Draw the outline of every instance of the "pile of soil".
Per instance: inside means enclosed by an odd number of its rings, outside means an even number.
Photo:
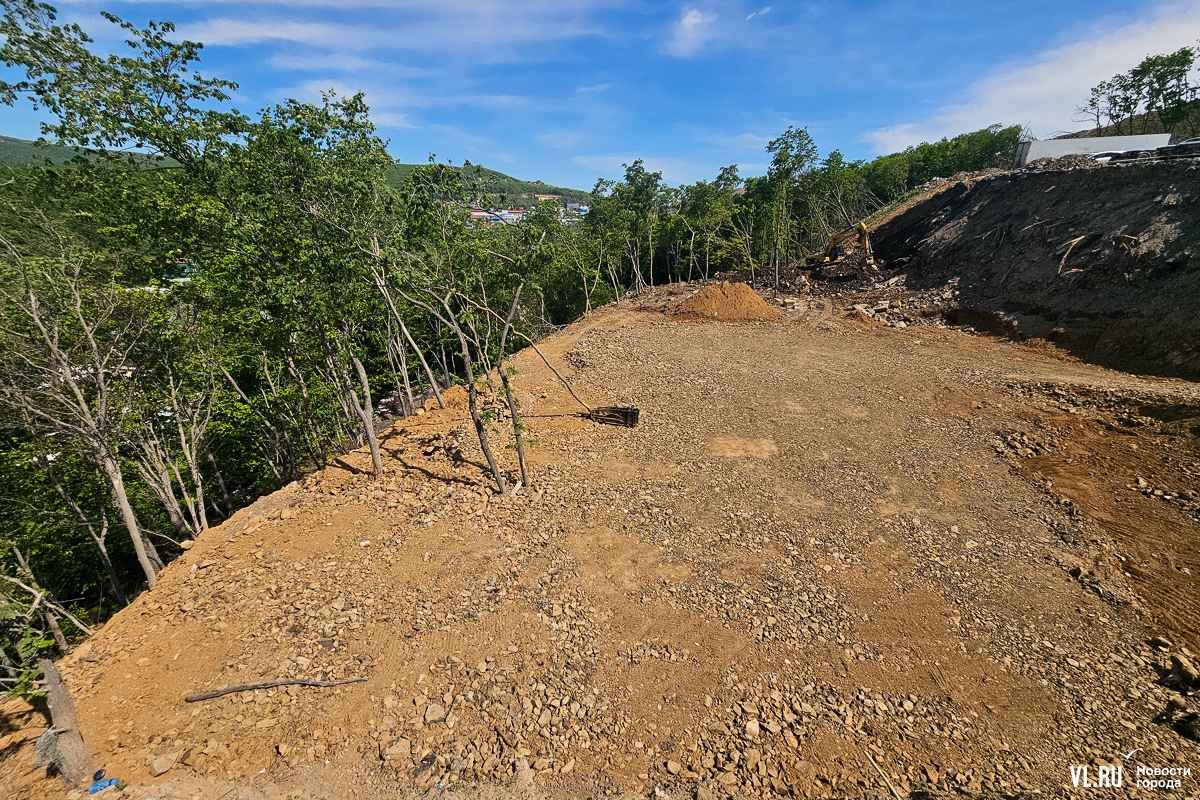
[[[1068,155],[1056,158],[1043,158],[1035,160],[1023,169],[1028,172],[1053,171],[1080,169],[1091,169],[1102,168],[1105,164],[1085,155],[1075,154]]]
[[[678,307],[675,315],[687,318],[711,321],[728,322],[780,322],[784,319],[780,313],[766,304],[752,288],[743,283],[725,282],[705,286]]]

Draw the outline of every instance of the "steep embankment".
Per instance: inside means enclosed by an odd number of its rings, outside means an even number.
[[[1013,320],[1021,337],[1044,337],[1086,360],[1135,373],[1200,378],[1200,163],[1193,161],[1120,164],[1090,169],[1023,170],[960,183],[882,224],[874,234],[877,254],[891,269],[907,272],[909,288],[940,286],[957,276],[960,306],[971,310],[1002,313]]]

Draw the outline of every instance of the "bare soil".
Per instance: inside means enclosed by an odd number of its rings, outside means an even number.
[[[1012,324],[1012,336],[1047,339],[1084,360],[1137,373],[1200,379],[1200,159],[1099,165],[1088,159],[1069,157],[1036,163],[1022,170],[969,177],[952,183],[880,222],[871,230],[876,253],[889,275],[904,274],[910,289],[932,288],[957,278],[955,307],[975,312],[1002,315]]]
[[[726,281],[703,286],[692,296],[680,303],[675,311],[676,316],[689,319],[722,322],[767,322],[782,321],[782,315],[768,304],[749,286],[743,283],[732,283]]]
[[[124,798],[390,798],[428,789],[436,796],[593,797],[663,791],[671,797],[1019,796],[1072,794],[1071,765],[1123,765],[1127,782],[1137,765],[1193,767],[1180,796],[1200,793],[1200,744],[1155,717],[1169,700],[1191,701],[1160,681],[1170,658],[1200,649],[1200,439],[1200,386],[1185,381],[1144,379],[1057,357],[1051,345],[1034,347],[938,327],[865,324],[825,298],[790,303],[782,324],[681,322],[673,313],[696,287],[672,286],[595,312],[541,345],[589,404],[639,405],[640,427],[624,430],[575,418],[530,418],[534,486],[501,498],[491,490],[460,394],[383,432],[385,473],[371,477],[369,454],[360,451],[256,504],[205,535],[144,594],[59,665],[77,700],[86,741],[110,775],[131,781]],[[534,355],[515,358],[520,405],[530,414],[571,413],[575,402]],[[288,687],[187,704],[188,695],[239,684],[296,677],[332,680],[361,676],[367,681],[331,689]],[[63,796],[43,782],[15,785],[17,799]],[[171,769],[153,778],[146,765],[165,757]]]

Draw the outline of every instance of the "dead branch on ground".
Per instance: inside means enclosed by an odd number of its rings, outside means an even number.
[[[303,679],[288,679],[261,683],[238,685],[219,690],[185,697],[185,702],[191,703],[216,698],[227,694],[292,685],[298,685],[325,688],[338,686],[346,684],[366,681],[367,677],[356,677],[337,681],[327,682]]]

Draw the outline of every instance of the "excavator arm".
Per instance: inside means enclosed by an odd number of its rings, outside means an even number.
[[[805,258],[807,264],[812,265],[835,262],[839,260],[838,247],[856,235],[869,263],[873,261],[873,253],[867,228],[864,222],[860,222],[857,226],[832,236],[824,253],[811,254]]]

